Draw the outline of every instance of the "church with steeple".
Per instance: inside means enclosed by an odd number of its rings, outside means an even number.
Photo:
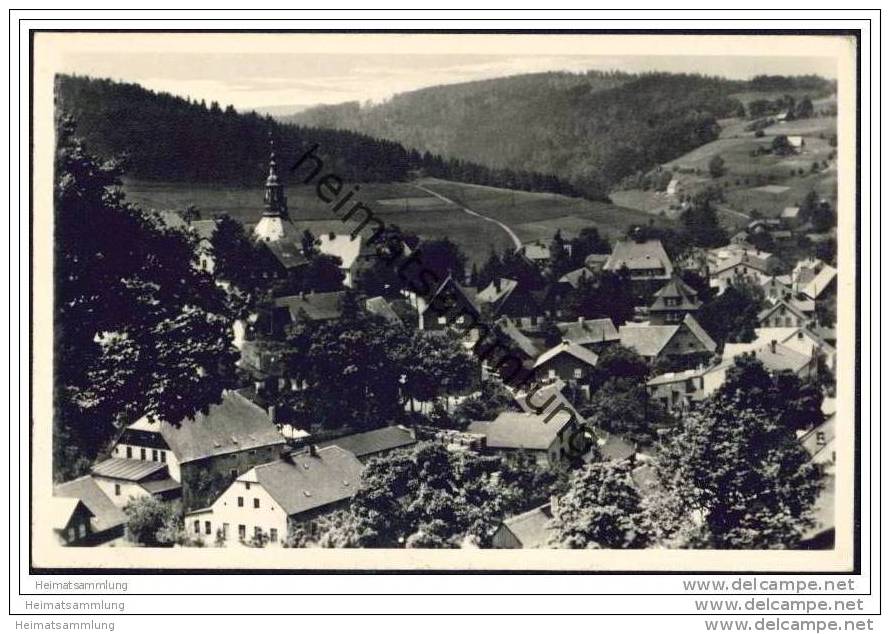
[[[302,251],[300,234],[290,219],[284,185],[279,176],[273,142],[270,137],[270,151],[269,172],[265,183],[264,206],[263,214],[253,231],[254,240],[263,244],[269,249],[285,272],[306,264],[307,260]]]

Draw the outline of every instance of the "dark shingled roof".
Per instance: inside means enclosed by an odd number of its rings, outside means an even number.
[[[501,413],[494,421],[475,421],[470,424],[467,431],[486,435],[486,446],[496,449],[516,449],[547,450],[563,426],[570,420],[572,416],[564,416],[558,415],[545,422],[546,415],[537,415],[529,413],[508,411]]]
[[[518,347],[521,352],[531,359],[537,358],[540,352],[536,344],[529,337],[522,333],[509,317],[501,316],[495,323],[500,328],[500,332],[511,342]]]
[[[236,392],[225,392],[221,403],[210,406],[207,414],[199,413],[193,418],[182,421],[178,426],[163,422],[154,423],[143,418],[129,428],[144,431],[152,431],[160,433],[180,463],[272,445],[281,445],[286,442],[266,412]]]
[[[460,298],[464,301],[465,306],[479,312],[479,304],[477,301],[477,289],[470,287],[465,287],[458,284],[454,278],[449,275],[442,283],[426,304],[420,309],[423,314],[434,306],[439,307],[439,310],[433,310],[438,313],[442,306],[452,306],[451,298]]]
[[[402,319],[390,303],[383,296],[376,296],[366,300],[365,305],[366,310],[370,313],[384,318],[387,322],[394,323],[402,323]]]
[[[610,342],[619,341],[619,334],[610,318],[606,318],[600,319],[587,319],[582,321],[564,322],[558,323],[557,326],[565,341],[580,345],[587,345]]]
[[[78,498],[93,514],[93,527],[95,532],[102,532],[125,524],[127,520],[125,513],[112,502],[96,483],[91,476],[84,476],[77,479],[54,486],[53,495],[60,497]]]
[[[805,322],[807,321],[807,317],[794,303],[784,300],[780,300],[775,304],[765,309],[758,314],[758,322],[763,322],[768,317],[781,308],[785,307],[787,311],[793,314],[801,320]]]
[[[582,267],[581,268],[570,271],[564,275],[559,279],[559,282],[567,283],[574,289],[578,288],[582,280],[593,278],[594,274],[588,267]]]
[[[504,520],[503,524],[517,539],[523,548],[546,548],[553,530],[549,525],[553,517],[549,503],[521,514]]]
[[[116,458],[111,458],[93,466],[91,470],[93,475],[137,482],[149,477],[167,469],[166,465],[162,463],[139,460]]]
[[[307,258],[303,255],[301,248],[295,243],[283,240],[275,241],[262,242],[269,250],[284,269],[288,270],[302,266],[308,262]]]
[[[696,310],[703,304],[697,298],[697,292],[693,289],[680,278],[674,277],[654,295],[655,299],[650,307],[650,312],[667,311]],[[670,305],[666,304],[666,299],[678,299],[680,302]]]
[[[370,431],[350,435],[319,443],[321,447],[337,446],[351,453],[360,458],[378,453],[412,445],[416,443],[414,435],[410,429],[402,426],[390,426]]]
[[[626,266],[632,275],[641,270],[663,269],[665,277],[672,275],[673,266],[660,240],[655,239],[640,241],[629,239],[616,241],[611,255],[604,266],[604,270],[617,271]]]
[[[619,332],[621,344],[634,350],[643,357],[656,357],[675,335],[679,329],[685,326],[702,344],[707,351],[712,352],[716,351],[716,343],[692,316],[688,313],[681,324],[676,325],[626,324],[620,327]]]
[[[294,453],[289,458],[257,466],[241,478],[247,479],[253,471],[258,483],[266,490],[288,515],[295,515],[348,499],[356,492],[360,484],[363,465],[353,454],[337,446],[330,446],[318,450],[315,457],[308,452]]]
[[[320,321],[338,319],[342,315],[341,300],[345,293],[344,291],[335,291],[337,292],[313,293],[281,297],[275,300],[276,307],[288,308],[292,320],[298,320],[302,312],[312,321]]]
[[[151,494],[158,494],[181,489],[181,484],[169,476],[167,478],[159,480],[151,480],[140,483],[141,487]]]

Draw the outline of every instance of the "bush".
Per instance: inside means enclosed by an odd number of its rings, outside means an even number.
[[[178,542],[184,532],[182,526],[181,515],[174,504],[166,503],[150,495],[133,499],[124,507],[124,511],[127,516],[127,528],[133,540],[147,546],[170,546]]]

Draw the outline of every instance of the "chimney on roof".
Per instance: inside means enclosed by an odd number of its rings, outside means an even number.
[[[313,457],[318,457],[318,449],[316,445],[314,444],[310,444],[309,447],[309,455]]]
[[[777,341],[773,339],[770,344],[771,353],[774,354],[776,353],[776,349]]]
[[[579,324],[583,324],[584,322],[584,317],[579,315],[577,319]]]
[[[496,292],[500,292],[501,290],[501,279],[497,276],[494,280],[494,287]]]

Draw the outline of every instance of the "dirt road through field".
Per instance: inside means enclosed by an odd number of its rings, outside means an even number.
[[[496,224],[508,234],[518,250],[522,247],[522,242],[513,230],[508,226],[500,221],[473,210],[460,203],[421,185],[413,184],[414,187],[445,202],[453,205],[470,215],[475,216],[492,223]]]

